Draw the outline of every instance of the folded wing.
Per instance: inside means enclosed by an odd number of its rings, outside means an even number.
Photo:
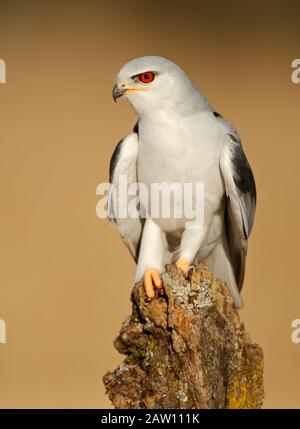
[[[256,205],[256,187],[252,171],[248,162],[237,134],[229,133],[226,136],[220,159],[220,166],[226,189],[226,209],[225,213],[226,231],[227,238],[231,260],[234,270],[237,283],[240,291],[243,284],[248,243],[248,239],[253,225]]]
[[[137,262],[143,226],[143,221],[140,217],[137,209],[139,205],[138,194],[129,196],[127,193],[129,186],[133,191],[137,182],[137,165],[138,139],[137,126],[135,126],[134,131],[121,140],[116,147],[111,158],[109,173],[109,180],[112,186],[109,195],[109,214],[110,222],[116,227],[120,234],[123,241],[128,248],[135,261]],[[131,216],[135,214],[138,215],[134,218]]]

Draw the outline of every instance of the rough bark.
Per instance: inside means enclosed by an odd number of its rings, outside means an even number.
[[[167,265],[166,270],[162,277],[164,289],[156,292],[156,298],[151,301],[147,298],[142,284],[137,282],[132,293],[132,314],[123,324],[114,344],[119,352],[127,356],[115,371],[107,373],[103,379],[108,395],[115,408],[199,408],[261,408],[264,394],[263,383],[263,353],[261,348],[252,342],[239,318],[239,314],[234,308],[232,298],[226,284],[214,279],[210,270],[204,263],[199,263],[191,274],[189,280],[184,279],[181,272],[173,265]]]

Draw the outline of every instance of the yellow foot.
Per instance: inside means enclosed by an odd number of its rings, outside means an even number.
[[[150,298],[154,298],[155,295],[154,288],[155,287],[161,290],[162,286],[162,281],[160,276],[158,272],[154,269],[147,269],[143,277],[144,287],[145,287],[146,295]]]
[[[179,258],[175,263],[178,268],[182,271],[185,278],[189,277],[188,276],[190,266],[188,260],[187,260],[183,258]]]

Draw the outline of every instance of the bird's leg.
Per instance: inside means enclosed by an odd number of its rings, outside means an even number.
[[[178,268],[181,269],[182,272],[184,276],[185,277],[186,277],[187,279],[188,275],[190,264],[189,260],[184,258],[179,258],[175,263]]]
[[[202,244],[203,236],[203,228],[198,228],[196,229],[186,229],[183,233],[181,239],[179,259],[175,263],[178,268],[182,271],[184,275],[187,279],[190,267],[193,262]]]
[[[162,282],[160,274],[162,273],[164,267],[163,264],[163,257],[166,245],[166,240],[165,235],[159,227],[151,218],[147,218],[144,226],[138,261],[135,282],[140,281],[142,278],[146,293],[149,298],[154,298],[155,294],[155,288],[162,288]]]

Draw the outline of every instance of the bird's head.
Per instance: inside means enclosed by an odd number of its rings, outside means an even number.
[[[146,56],[137,58],[124,65],[118,73],[115,85],[113,89],[113,99],[116,100],[121,97],[126,98],[139,116],[159,111],[163,109],[172,109],[181,106],[181,109],[189,106],[199,98],[200,94],[186,74],[180,67],[171,61],[165,58],[157,56]]]

